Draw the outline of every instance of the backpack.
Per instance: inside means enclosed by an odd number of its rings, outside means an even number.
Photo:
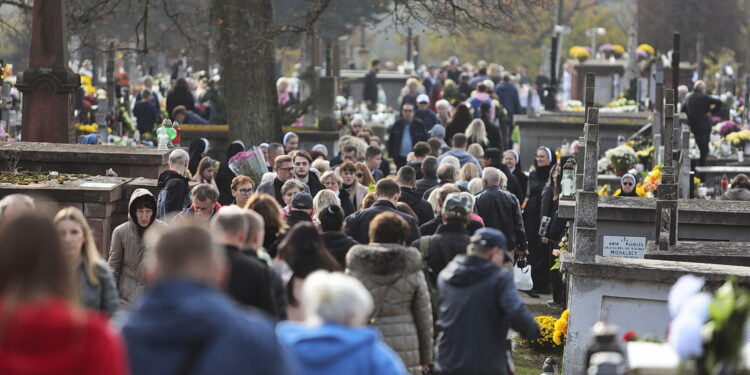
[[[432,236],[422,236],[419,240],[419,250],[422,256],[423,262],[423,271],[427,284],[432,307],[433,319],[434,324],[436,325],[438,317],[439,303],[439,296],[436,283],[436,276],[427,261],[428,259],[428,253]],[[437,335],[437,331],[435,331],[435,335]]]

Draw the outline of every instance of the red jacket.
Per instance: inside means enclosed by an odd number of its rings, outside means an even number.
[[[51,298],[38,303],[29,303],[13,308],[8,317],[7,324],[0,333],[0,374],[29,375],[53,374],[58,375],[76,375],[95,374],[124,375],[129,373],[123,344],[121,338],[103,315],[86,311],[74,312],[69,304],[57,298]],[[0,300],[0,315],[4,313],[5,306]]]

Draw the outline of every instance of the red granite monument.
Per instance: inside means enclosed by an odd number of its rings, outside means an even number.
[[[23,116],[22,125],[22,140],[33,142],[75,143],[75,130],[73,124],[73,94],[80,85],[80,77],[67,67],[67,37],[62,0],[34,1],[30,58],[29,68],[20,75],[17,87],[24,94],[22,105]]]

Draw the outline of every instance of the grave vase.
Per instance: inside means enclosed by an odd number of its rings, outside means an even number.
[[[744,155],[746,156],[750,156],[750,142],[745,142],[744,145]]]

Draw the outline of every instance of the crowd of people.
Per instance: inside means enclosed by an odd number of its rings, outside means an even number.
[[[202,373],[315,374],[352,373],[395,374],[505,374],[512,370],[508,328],[532,340],[540,329],[523,303],[514,284],[512,267],[531,264],[534,289],[523,291],[533,298],[552,292],[551,306],[565,307],[565,294],[559,274],[549,269],[566,231],[567,222],[557,216],[562,164],[552,148],[540,147],[530,169],[524,170],[518,153],[511,148],[505,121],[517,111],[503,99],[511,77],[504,76],[496,86],[485,67],[479,66],[465,95],[454,101],[440,95],[441,79],[408,81],[399,116],[382,141],[363,118],[356,115],[334,151],[321,144],[306,148],[292,131],[277,142],[259,144],[269,169],[258,182],[227,167],[229,158],[247,149],[241,140],[230,143],[225,160],[211,159],[209,140],[196,138],[187,149],[175,148],[169,155],[169,168],[159,175],[156,192],[137,188],[129,197],[128,220],[115,228],[108,249],[99,249],[82,211],[75,207],[64,208],[50,219],[25,195],[11,195],[0,203],[0,373],[79,373],[196,374]],[[454,75],[453,60],[444,70],[429,70],[437,77]],[[146,90],[141,92],[142,103],[151,103]],[[168,100],[179,113],[181,103]]]

